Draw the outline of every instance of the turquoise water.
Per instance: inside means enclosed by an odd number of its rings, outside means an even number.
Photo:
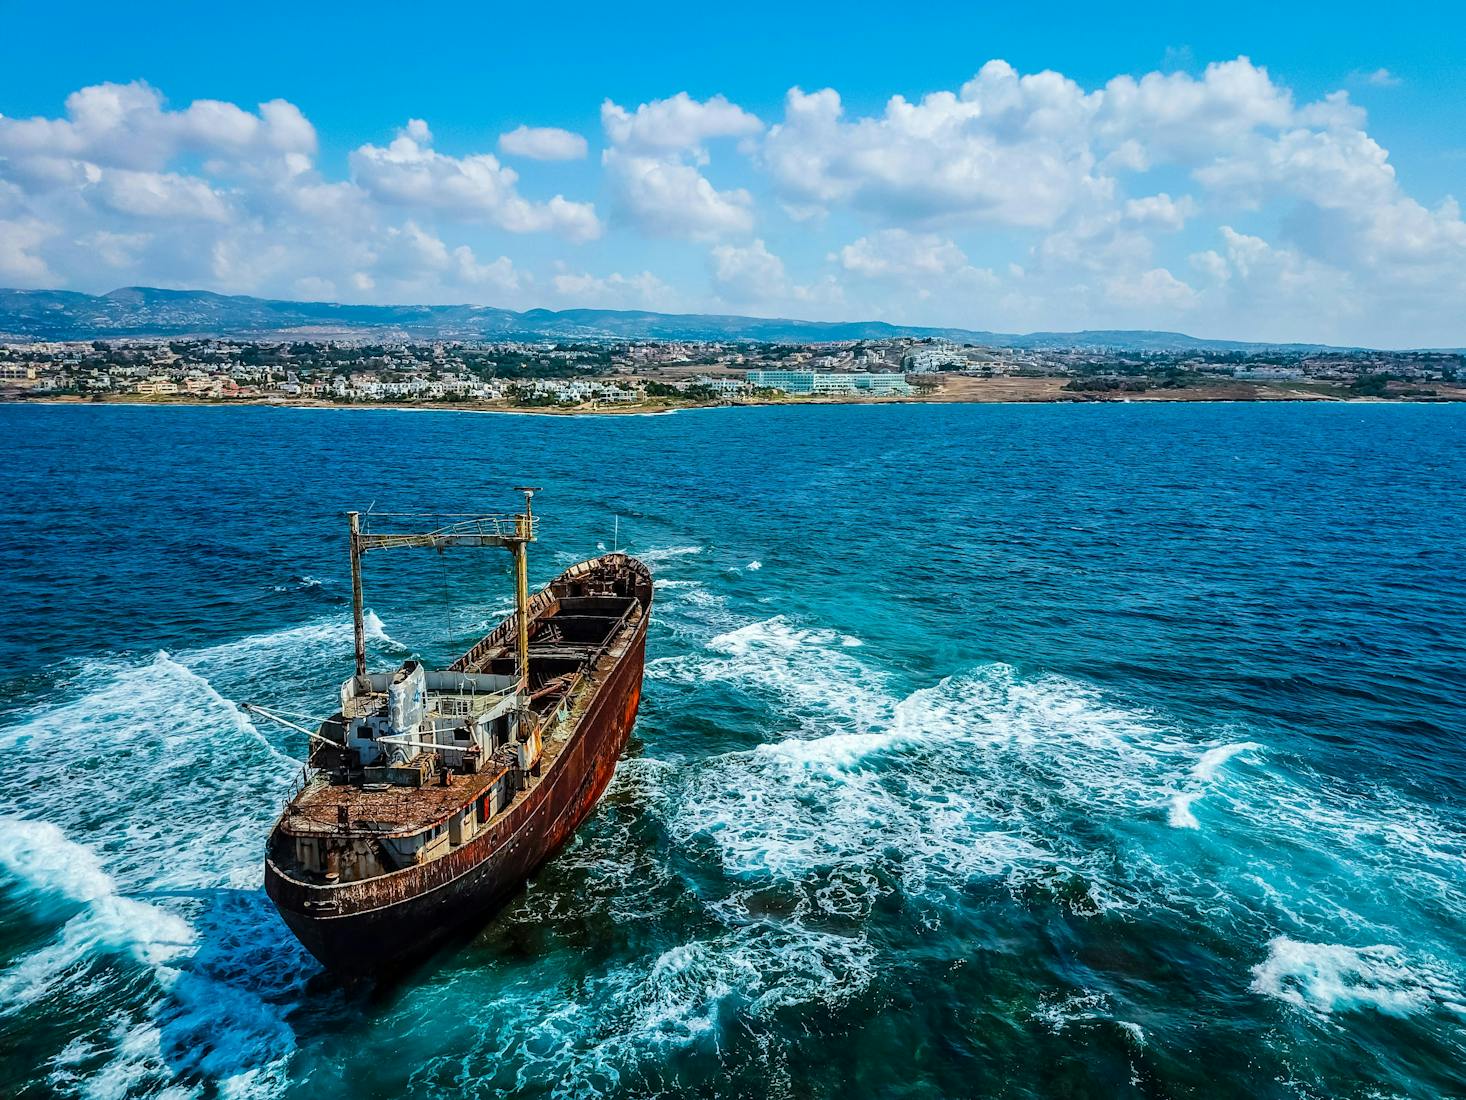
[[[5,693],[0,742],[0,1096],[766,1096],[1437,1096],[1466,1094],[1466,751],[1461,703],[1466,651],[1466,407],[1117,405],[734,408],[619,419],[270,409],[0,408],[13,453],[0,572]],[[573,844],[479,935],[389,989],[342,989],[294,944],[261,892],[261,843],[305,753],[298,735],[247,719],[239,701],[320,716],[351,667],[343,509],[508,509],[524,480],[542,484],[543,539],[531,560],[537,582],[613,540],[648,560],[658,580],[642,719],[608,796]],[[507,560],[430,552],[368,559],[372,663],[450,659],[509,606]]]

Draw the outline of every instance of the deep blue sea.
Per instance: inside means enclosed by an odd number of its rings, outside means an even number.
[[[1466,406],[1105,404],[751,408],[605,418],[246,408],[0,407],[11,449],[0,551],[0,1097],[905,1097],[1439,1097],[1466,1091]],[[246,717],[241,701],[323,717],[352,666],[344,510],[512,511],[524,482],[541,485],[535,583],[614,542],[645,558],[658,578],[642,717],[607,797],[570,846],[472,940],[389,987],[347,988],[325,976],[289,935],[261,890],[262,843],[306,752],[300,735]],[[507,555],[461,550],[372,556],[366,567],[372,665],[450,660],[512,604]]]

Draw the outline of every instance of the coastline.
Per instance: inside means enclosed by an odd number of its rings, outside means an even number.
[[[1466,386],[1437,385],[1435,396],[1373,397],[1305,389],[1289,384],[1237,383],[1135,392],[1088,393],[1062,390],[1063,378],[953,378],[928,395],[895,397],[795,396],[727,401],[672,401],[605,406],[526,407],[484,402],[351,402],[280,396],[209,399],[191,395],[147,396],[124,394],[24,396],[0,395],[0,403],[19,405],[113,405],[155,407],[252,407],[354,410],[440,411],[539,416],[649,416],[689,410],[755,406],[805,406],[850,405],[873,406],[940,404],[1052,404],[1316,402],[1362,404],[1446,404],[1466,402]]]

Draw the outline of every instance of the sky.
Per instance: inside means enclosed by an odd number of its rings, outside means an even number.
[[[1152,328],[1210,337],[1402,347],[1466,346],[1466,55],[1463,5],[1233,2],[1219,15],[1210,5],[956,4],[537,5],[46,4],[0,0],[0,286],[104,292],[127,284],[364,303],[472,303],[518,309],[596,307],[926,324],[1003,331]]]

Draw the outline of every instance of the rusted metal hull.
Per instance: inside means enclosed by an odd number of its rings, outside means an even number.
[[[312,954],[329,969],[350,974],[388,970],[420,956],[466,924],[486,922],[536,870],[557,853],[594,808],[610,782],[634,724],[641,695],[648,614],[643,613],[629,645],[600,684],[571,736],[542,780],[502,816],[458,848],[428,863],[353,883],[314,886],[285,875],[272,859],[266,861],[265,888],[289,927]]]

